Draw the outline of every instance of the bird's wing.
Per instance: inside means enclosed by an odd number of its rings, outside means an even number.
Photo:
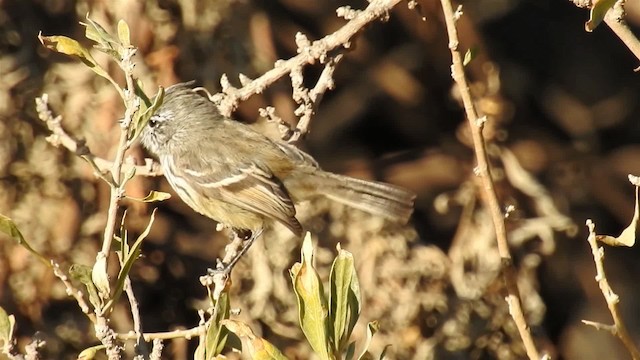
[[[188,167],[176,166],[176,175],[184,177],[187,183],[193,184],[200,192],[213,199],[217,199],[244,209],[281,222],[299,236],[303,229],[295,217],[296,209],[283,183],[265,166],[261,166],[256,163],[240,164],[232,168],[222,165],[217,168],[206,163],[192,164]]]

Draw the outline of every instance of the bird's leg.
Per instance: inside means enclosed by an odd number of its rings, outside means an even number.
[[[228,275],[239,260],[249,249],[253,243],[262,233],[262,229],[254,231],[243,229],[232,228],[232,242],[227,247],[227,253],[224,259],[218,262],[216,270],[213,272],[221,273]],[[239,251],[237,249],[240,244],[242,246]]]

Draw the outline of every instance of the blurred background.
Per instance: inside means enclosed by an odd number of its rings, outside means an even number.
[[[301,144],[326,170],[403,185],[419,194],[412,223],[401,227],[323,200],[300,206],[300,218],[318,241],[318,270],[327,278],[337,242],[355,255],[365,304],[355,338],[364,338],[366,321],[379,320],[382,327],[371,348],[378,355],[389,343],[388,356],[393,359],[522,359],[525,354],[506,307],[492,225],[479,194],[467,125],[450,72],[450,54],[439,1],[422,0],[414,11],[404,1],[393,8],[387,22],[375,21],[358,35],[334,74],[336,88],[325,95],[311,124],[311,132]],[[583,31],[588,12],[565,0],[467,0],[459,26],[462,49],[475,49],[477,56],[467,68],[477,106],[490,120],[485,128],[501,203],[516,206],[507,222],[525,312],[540,349],[559,359],[629,359],[616,338],[580,323],[581,319],[612,323],[594,278],[595,272],[584,225],[586,218],[594,219],[599,233],[618,235],[633,215],[634,193],[626,174],[640,175],[640,114],[638,61],[604,24],[591,33]],[[89,166],[68,151],[51,146],[45,139],[49,134],[35,112],[34,98],[47,92],[53,111],[63,117],[63,126],[73,137],[84,138],[94,155],[113,159],[123,107],[113,87],[75,60],[44,49],[36,35],[67,35],[90,47],[81,24],[87,14],[111,31],[120,18],[131,26],[132,42],[138,49],[136,73],[151,95],[158,86],[191,80],[215,93],[223,73],[238,87],[240,72],[254,79],[273,67],[274,61],[296,56],[295,33],[302,32],[314,41],[337,30],[346,23],[334,12],[339,6],[366,7],[366,1],[130,0],[0,0],[0,213],[13,218],[31,245],[66,268],[74,262],[91,266],[100,247],[110,189],[95,178]],[[207,293],[197,280],[222,252],[227,236],[216,232],[214,222],[195,213],[175,197],[160,204],[158,216],[132,276],[146,332],[195,327]],[[48,268],[10,240],[0,236],[0,306],[17,317],[19,345],[27,344],[36,333],[47,341],[43,358],[72,359],[83,349],[97,343],[92,327]],[[243,311],[237,316],[295,360],[309,358],[309,350],[297,325],[297,310],[287,271],[299,257],[300,241],[278,226],[264,234],[234,272],[232,306]],[[606,248],[608,279],[622,300],[623,315],[635,340],[640,336],[639,250]],[[272,105],[284,120],[296,123],[288,76],[240,105],[234,116],[277,138],[276,126],[258,117],[258,108]],[[127,201],[127,228],[136,236],[145,228],[153,206]],[[127,194],[142,198],[151,188],[172,192],[163,178],[134,178]],[[165,358],[189,359],[195,345],[184,340],[167,342]],[[112,326],[122,333],[132,328],[125,300],[113,313]],[[627,0],[627,20],[636,31],[640,25],[640,5]],[[306,85],[312,87],[323,67],[309,65],[304,72]],[[96,59],[122,82],[118,67],[96,52]],[[146,154],[137,146],[130,153],[141,164]]]

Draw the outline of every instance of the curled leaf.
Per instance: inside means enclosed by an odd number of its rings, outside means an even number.
[[[51,263],[43,256],[30,246],[30,244],[26,241],[21,233],[12,219],[4,215],[0,214],[0,233],[3,233],[9,236],[20,245],[43,262],[45,264],[51,268]]]
[[[632,219],[630,223],[621,233],[618,237],[614,237],[609,235],[596,235],[596,240],[611,246],[624,246],[631,247],[635,244],[636,238],[636,234],[638,223],[640,219],[639,198],[638,200],[639,192],[637,185],[635,188],[635,203],[634,214]]]
[[[374,335],[379,331],[380,327],[378,321],[373,321],[368,323],[367,330],[367,337],[362,352],[358,358],[358,360],[362,360],[367,359],[372,357],[368,350]]]
[[[92,269],[86,265],[78,264],[73,264],[69,269],[69,274],[71,278],[80,282],[85,285],[89,296],[89,300],[94,307],[94,308],[98,309],[102,308],[102,300],[99,295],[97,289],[92,280],[91,273],[92,275]]]
[[[152,189],[148,195],[143,198],[138,198],[128,197],[129,199],[142,202],[148,203],[152,202],[163,201],[168,199],[172,196],[168,193],[159,191],[153,191]]]

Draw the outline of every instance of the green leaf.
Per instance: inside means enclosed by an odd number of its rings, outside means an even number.
[[[159,191],[153,191],[152,189],[148,195],[143,198],[135,198],[127,196],[129,199],[141,202],[149,203],[152,202],[163,201],[168,199],[172,196],[168,193]]]
[[[466,66],[476,57],[477,53],[477,49],[475,48],[471,48],[467,50],[464,56],[463,62],[463,66]]]
[[[125,281],[134,263],[139,257],[143,240],[148,236],[155,218],[156,209],[154,209],[150,217],[150,219],[145,229],[137,238],[133,245],[129,246],[124,244],[126,239],[125,237],[123,240],[123,244],[121,248],[123,250],[121,267],[118,276],[115,287],[114,294],[105,306],[105,311],[109,309],[113,306],[120,296],[124,287]]]
[[[228,319],[222,321],[222,324],[230,331],[243,340],[243,344],[247,345],[245,348],[243,345],[243,350],[246,349],[248,357],[254,360],[286,360],[287,358],[274,345],[262,338],[255,335],[248,325],[242,322]]]
[[[356,346],[355,342],[351,342],[347,347],[345,358],[347,360],[353,360],[353,359],[355,355],[355,350]]]
[[[585,29],[587,32],[591,32],[603,21],[606,14],[609,10],[613,7],[617,0],[594,0],[592,7],[590,11],[590,16],[589,20],[585,24]]]
[[[96,287],[98,291],[98,294],[101,299],[108,299],[111,293],[108,275],[107,270],[107,259],[105,253],[99,252],[96,258],[96,261],[92,269],[91,274],[91,278],[93,283]]]
[[[361,309],[360,289],[355,267],[353,256],[350,252],[341,249],[338,243],[338,253],[332,265],[330,276],[330,318],[333,323],[333,335],[335,350],[341,354],[347,345],[353,329],[359,317]]]
[[[295,293],[298,301],[299,319],[302,330],[313,349],[322,359],[332,359],[330,349],[328,325],[328,314],[327,303],[324,293],[323,287],[318,274],[313,266],[314,251],[310,235],[308,232],[304,240],[301,251],[302,263],[298,266],[294,265],[291,271]]]
[[[223,320],[228,319],[230,311],[230,304],[228,292],[221,292],[221,294],[215,305],[214,312],[212,318],[210,319],[205,340],[205,354],[204,359],[208,360],[213,359],[223,351],[228,335],[228,330],[224,324]]]
[[[99,46],[94,47],[98,50],[108,54],[118,61],[121,61],[124,50],[124,46],[110,34],[98,23],[89,18],[87,13],[86,19],[87,23],[80,22],[80,24],[86,27],[85,32],[85,36],[89,39],[99,44]]]
[[[31,247],[25,239],[15,224],[10,218],[0,214],[0,232],[5,234],[9,236],[14,240],[21,246],[34,255],[45,264],[50,267],[51,267],[50,261],[43,256]]]
[[[133,131],[130,137],[131,141],[136,140],[144,128],[147,124],[150,118],[154,115],[158,108],[162,105],[164,98],[164,87],[159,87],[158,91],[149,107],[145,107],[145,101],[141,105],[141,111],[138,112],[140,115],[135,118],[133,122]]]
[[[127,47],[131,46],[130,37],[130,30],[128,25],[123,19],[119,20],[117,27],[118,35],[121,44]]]
[[[384,360],[386,357],[388,349],[391,347],[391,344],[386,344],[379,358],[379,360]]]
[[[102,308],[103,303],[98,293],[98,291],[91,278],[92,269],[88,266],[80,264],[73,264],[69,269],[69,274],[72,279],[76,280],[85,285],[89,296],[89,300],[96,310]]]
[[[8,315],[4,309],[0,306],[0,342],[4,343],[5,345],[10,343],[13,339],[13,335],[15,328],[15,319],[14,315]]]
[[[90,360],[94,359],[98,351],[100,351],[106,349],[106,346],[101,344],[84,349],[78,356],[78,360]]]
[[[371,358],[371,354],[369,354],[368,350],[371,343],[373,337],[379,330],[379,324],[377,321],[373,321],[368,323],[367,330],[367,336],[362,352],[358,358],[358,360],[361,360]]]

